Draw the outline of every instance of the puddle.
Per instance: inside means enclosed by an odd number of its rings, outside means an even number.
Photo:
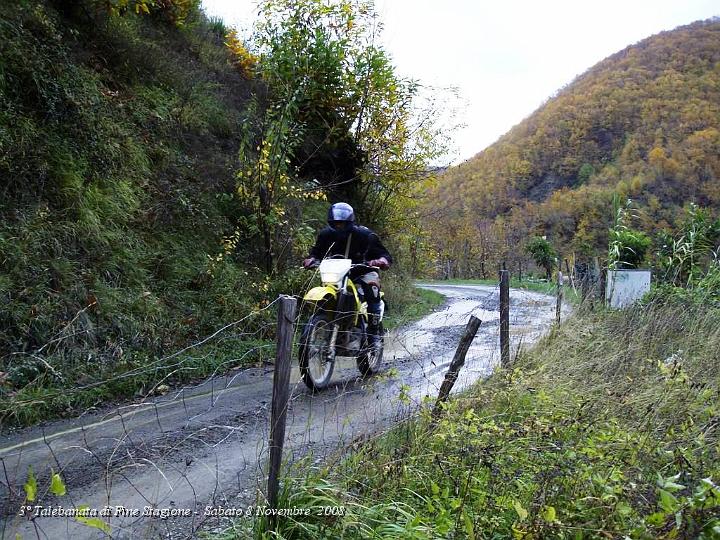
[[[450,326],[458,326],[467,324],[468,319],[472,314],[483,322],[499,319],[499,312],[479,308],[477,300],[462,300],[453,303],[445,310],[431,314],[422,320],[417,326],[423,330],[429,330],[438,329]]]

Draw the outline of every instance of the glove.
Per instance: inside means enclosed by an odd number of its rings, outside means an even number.
[[[382,257],[377,259],[372,260],[367,263],[370,266],[378,267],[379,268],[383,270],[384,270],[388,269],[390,265],[386,258]]]
[[[311,257],[306,259],[303,262],[303,266],[305,269],[309,269],[316,265],[317,261],[315,258]]]

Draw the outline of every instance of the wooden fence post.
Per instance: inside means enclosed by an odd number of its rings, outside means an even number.
[[[501,367],[508,368],[510,364],[509,322],[509,313],[510,309],[509,296],[509,272],[506,270],[500,270],[500,337],[501,359]]]
[[[588,300],[590,293],[591,274],[590,265],[586,265],[584,274],[582,274],[581,285],[581,300],[584,305]]]
[[[279,485],[279,476],[281,465],[285,434],[287,406],[289,399],[290,389],[289,385],[291,369],[292,343],[296,305],[296,299],[290,296],[282,295],[279,300],[277,335],[277,346],[276,359],[273,380],[273,388],[269,448],[270,458],[268,481],[268,501],[270,508],[275,509],[278,501]],[[275,519],[271,514],[271,523],[274,527]]]
[[[599,258],[595,256],[594,263],[597,270],[598,279],[597,284],[597,296],[599,300],[601,306],[604,306],[606,304],[606,300],[607,272],[607,268],[605,268],[600,265]]]
[[[566,257],[565,262],[565,267],[567,272],[566,276],[574,292],[577,293],[577,291],[575,281],[575,269],[573,265],[573,268],[570,267],[568,259]]]
[[[440,389],[433,412],[433,418],[436,419],[440,412],[442,403],[446,401],[457,379],[460,368],[464,365],[466,355],[473,340],[480,326],[481,322],[477,317],[471,315],[449,368]]]
[[[557,282],[557,288],[556,311],[556,324],[560,325],[561,317],[561,309],[563,298],[563,273],[560,271],[558,271]]]

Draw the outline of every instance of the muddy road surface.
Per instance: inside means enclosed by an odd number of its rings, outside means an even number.
[[[223,526],[224,520],[216,515],[255,504],[258,493],[264,490],[272,379],[272,366],[233,372],[143,403],[121,406],[3,436],[0,445],[0,537],[65,539],[108,538],[190,538],[199,531]],[[336,454],[350,444],[402,420],[418,408],[426,395],[435,397],[469,316],[474,313],[482,322],[455,388],[455,392],[488,375],[499,360],[499,290],[490,286],[427,285],[448,298],[444,306],[424,319],[388,334],[382,372],[368,379],[361,379],[352,359],[339,359],[333,375],[333,386],[314,396],[302,385],[296,365],[291,376],[292,394],[288,417],[285,450],[286,461],[309,455],[318,463]],[[529,345],[550,327],[554,318],[555,299],[541,294],[511,289],[511,355],[520,346]],[[84,525],[66,514],[83,505],[103,515],[106,531]],[[31,464],[38,479],[38,500],[23,508],[23,487]],[[63,497],[46,493],[51,470],[60,471],[68,487]]]

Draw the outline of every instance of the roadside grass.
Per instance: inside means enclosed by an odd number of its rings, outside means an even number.
[[[255,313],[252,322],[223,334],[213,341],[192,348],[181,354],[171,353],[161,356],[149,352],[129,351],[114,359],[96,359],[97,351],[89,344],[80,350],[95,363],[93,369],[87,362],[77,361],[59,370],[51,365],[63,365],[51,356],[33,361],[28,360],[10,369],[10,376],[27,380],[27,384],[12,393],[0,386],[0,427],[27,426],[61,417],[73,415],[90,408],[107,406],[114,401],[142,399],[167,392],[171,387],[223,374],[232,369],[245,368],[266,362],[275,362],[274,319],[273,311]],[[402,301],[394,302],[387,318],[386,329],[393,329],[421,318],[443,303],[445,298],[436,292],[402,285],[400,291],[390,278],[387,291],[390,298],[403,297]],[[302,280],[306,276],[288,276],[271,285],[280,292],[290,289],[300,291],[305,284]]]
[[[76,377],[74,387],[63,386],[63,380],[46,381],[44,376],[37,378],[10,396],[3,396],[0,400],[0,420],[3,426],[27,426],[61,417],[74,415],[92,408],[102,408],[118,401],[129,401],[160,395],[168,392],[172,386],[224,374],[229,370],[248,367],[274,360],[275,343],[267,340],[227,337],[220,342],[197,347],[183,354],[172,355],[165,359],[137,354],[125,358],[101,379]]]
[[[557,295],[557,284],[543,280],[537,280],[525,279],[521,281],[515,277],[511,277],[510,284],[511,288],[526,290],[545,294],[553,296]],[[499,280],[495,279],[448,279],[446,280],[424,280],[418,281],[418,284],[425,283],[439,285],[484,285],[488,286],[499,287]],[[581,301],[579,291],[566,282],[563,286],[563,296],[565,301],[576,306]]]
[[[531,350],[522,352],[512,370],[500,371],[450,403],[434,426],[426,408],[416,417],[365,443],[353,446],[337,463],[314,469],[305,462],[288,470],[281,508],[310,508],[310,516],[280,518],[276,531],[269,532],[266,519],[244,520],[220,538],[240,537],[271,538],[491,538],[495,539],[676,538],[720,539],[720,375],[717,360],[720,349],[720,308],[674,298],[654,301],[623,311],[579,309],[575,317],[556,327]],[[324,507],[343,506],[345,515],[324,515]]]
[[[258,308],[261,281],[245,271],[243,252],[212,264],[236,218],[221,195],[233,188],[241,119],[251,87],[232,67],[222,36],[209,36],[210,23],[200,19],[181,30],[142,16],[110,17],[90,1],[70,2],[5,2],[0,14],[0,147],[9,149],[0,160],[0,176],[4,181],[0,215],[0,429],[58,417],[114,399],[143,395],[161,382],[184,381],[211,374],[241,350],[226,343],[189,353],[164,365],[155,365],[169,354],[198,341],[226,323]],[[234,85],[232,96],[217,83],[221,80]],[[243,330],[264,338],[259,325]]]
[[[387,330],[394,329],[420,319],[434,310],[445,302],[445,297],[441,294],[434,291],[417,287],[413,287],[409,292],[405,301],[396,305],[388,300],[389,309],[385,321],[384,325]]]

